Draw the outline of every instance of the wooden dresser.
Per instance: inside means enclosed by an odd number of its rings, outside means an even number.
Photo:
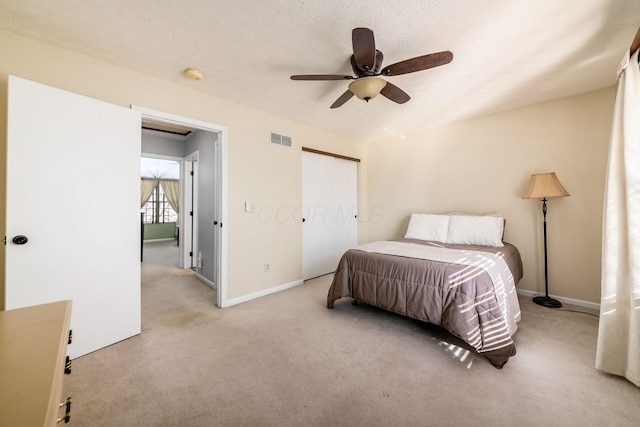
[[[61,421],[69,421],[65,416],[70,405],[65,403],[66,397],[62,398],[61,394],[66,365],[66,351],[70,334],[69,327],[72,301],[62,301],[6,311],[0,311],[0,426],[54,426]]]

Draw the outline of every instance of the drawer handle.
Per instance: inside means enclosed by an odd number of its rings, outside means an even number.
[[[72,361],[71,361],[69,356],[66,356],[66,361],[65,365],[64,374],[68,375],[72,373]]]
[[[66,406],[65,412],[66,412],[64,416],[57,419],[57,423],[60,423],[64,421],[64,423],[69,423],[71,416],[70,407],[71,409],[72,398],[68,397],[65,402],[60,403],[59,407],[64,407]]]

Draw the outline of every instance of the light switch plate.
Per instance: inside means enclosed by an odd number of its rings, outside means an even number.
[[[256,206],[255,202],[247,201],[245,201],[244,211],[247,213],[256,213]]]

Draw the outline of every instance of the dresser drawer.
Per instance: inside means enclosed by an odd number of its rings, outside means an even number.
[[[71,314],[71,300],[51,303],[0,312],[0,406],[0,426],[56,426],[59,418],[64,416],[67,408],[66,399],[61,397],[61,393],[66,366],[66,353],[69,336],[69,326]]]

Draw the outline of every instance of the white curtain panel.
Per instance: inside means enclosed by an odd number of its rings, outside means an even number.
[[[618,87],[611,135],[604,201],[601,308],[596,358],[596,368],[609,373],[625,377],[640,388],[640,71],[638,61],[638,50],[630,58],[627,52],[619,68]]]
[[[160,182],[162,186],[163,191],[166,197],[169,204],[176,213],[179,213],[179,181],[175,180],[161,179]]]
[[[153,179],[141,178],[141,196],[140,200],[141,204],[141,209],[146,204],[158,183],[158,179]]]

